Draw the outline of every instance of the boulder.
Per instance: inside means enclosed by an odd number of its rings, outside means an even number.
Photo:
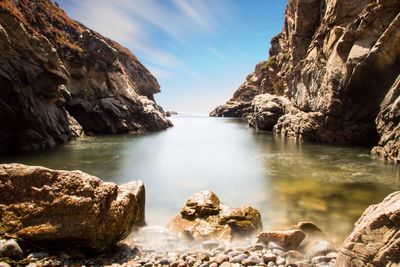
[[[340,248],[338,257],[335,266],[352,266],[356,267],[360,266],[391,266],[390,263],[400,263],[400,192],[395,192],[388,196],[379,204],[370,206],[356,222],[354,230],[346,239]]]
[[[173,218],[169,225],[170,229],[196,240],[201,241],[212,239],[219,240],[230,240],[234,237],[249,235],[257,232],[262,229],[261,217],[260,213],[255,209],[251,207],[232,208],[222,204],[216,194],[210,191],[203,191],[193,195],[187,200],[186,204],[182,209],[179,215]]]
[[[96,251],[102,251],[126,237],[132,231],[133,225],[144,225],[144,185],[140,180],[120,186],[110,183],[104,182],[98,178],[79,171],[61,171],[48,169],[43,167],[29,166],[18,164],[5,164],[0,166],[0,236],[5,235],[23,239],[33,244],[39,244],[43,246],[75,246],[90,249]]]
[[[290,230],[288,231],[273,231],[263,232],[258,235],[257,240],[262,243],[267,244],[270,242],[273,242],[280,246],[285,250],[295,249],[299,247],[300,243],[305,239],[305,233],[299,230]]]
[[[256,96],[252,102],[252,113],[248,116],[248,120],[249,124],[257,129],[264,130],[272,130],[274,126],[278,121],[281,116],[287,113],[294,113],[298,112],[298,111],[287,98],[273,95],[269,94],[263,94]]]

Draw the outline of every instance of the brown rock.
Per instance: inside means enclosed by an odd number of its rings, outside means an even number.
[[[125,133],[133,131],[160,130],[172,126],[161,107],[154,102],[154,94],[160,92],[160,87],[157,81],[129,50],[80,24],[69,18],[59,7],[49,0],[40,0],[36,1],[24,0],[17,1],[5,0],[0,2],[0,85],[2,89],[0,93],[0,150],[36,150],[54,146],[59,143],[63,143],[82,135],[82,127],[85,132],[108,134]]]
[[[400,263],[400,192],[395,192],[388,196],[379,204],[370,206],[359,219],[356,223],[353,231],[342,244],[335,266],[388,266],[391,262],[396,263]]]
[[[209,191],[204,191],[197,193],[190,197],[187,201],[184,207],[181,212],[182,217],[190,219],[198,217],[200,218],[218,214],[220,210],[220,201],[218,197],[213,192]]]
[[[112,183],[105,183],[98,178],[79,171],[60,171],[52,170],[41,167],[27,166],[19,164],[0,165],[0,235],[8,234],[44,246],[65,246],[72,245],[92,249],[96,251],[101,251],[115,244],[130,233],[134,225],[143,223],[144,214],[140,214],[145,208],[139,205],[144,205],[144,187],[142,181],[136,181],[119,187]]]
[[[252,207],[235,208],[235,209],[222,204],[216,195],[210,191],[202,191],[189,198],[180,214],[173,218],[169,225],[169,228],[186,236],[190,234],[194,240],[202,241],[211,239],[222,240],[229,240],[234,236],[254,234],[262,228],[261,217],[260,213]]]
[[[216,114],[223,114],[233,109],[231,104],[235,102],[233,116],[250,116],[250,124],[256,128],[277,131],[284,137],[322,142],[349,144],[377,145],[372,152],[392,162],[399,162],[399,80],[400,66],[399,62],[400,48],[399,42],[400,36],[400,2],[396,0],[377,1],[357,0],[353,1],[337,0],[289,0],[286,9],[284,27],[281,33],[272,39],[269,59],[257,65],[255,71],[249,76],[227,104],[216,110]],[[255,96],[267,94],[285,98],[300,112],[281,112],[276,105],[261,107],[269,103],[260,104]],[[253,108],[249,110],[247,104],[252,101]],[[237,103],[247,103],[242,109]]]
[[[290,231],[277,231],[263,232],[259,234],[257,238],[259,243],[260,242],[261,242],[265,244],[268,244],[268,242],[273,242],[277,244],[286,250],[293,249],[297,248],[304,239],[305,235],[302,231],[298,230],[292,230]]]

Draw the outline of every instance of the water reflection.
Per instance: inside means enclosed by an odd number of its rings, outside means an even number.
[[[208,189],[215,191],[224,202],[233,206],[248,204],[261,210],[265,228],[274,229],[284,228],[305,219],[313,220],[340,242],[351,230],[355,221],[369,204],[380,202],[387,194],[400,188],[399,169],[370,158],[368,149],[294,143],[268,133],[257,132],[248,128],[246,123],[235,119],[226,119],[178,116],[173,118],[175,127],[161,132],[142,135],[120,136],[85,137],[45,153],[15,157],[1,158],[0,162],[18,162],[60,169],[80,169],[109,181],[113,181],[120,184],[136,179],[142,179],[145,183],[147,191],[147,222],[152,225],[165,225],[173,215],[177,213],[188,197],[197,191]]]

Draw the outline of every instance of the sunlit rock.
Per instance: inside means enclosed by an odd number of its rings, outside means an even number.
[[[71,245],[101,251],[115,244],[127,236],[131,231],[134,225],[142,225],[144,221],[144,186],[141,180],[120,186],[102,181],[98,178],[79,171],[58,171],[41,167],[27,166],[19,164],[0,165],[0,235],[9,235],[26,240],[34,244],[44,246],[66,246]]]
[[[262,229],[261,217],[260,213],[252,207],[232,208],[222,204],[216,195],[210,191],[202,191],[189,198],[182,210],[180,214],[173,218],[169,225],[169,228],[186,236],[189,236],[196,240],[206,240],[210,239],[227,240],[231,240],[233,237],[249,235],[257,232]]]
[[[379,204],[370,206],[358,220],[353,231],[347,238],[342,245],[335,266],[391,266],[390,263],[400,263],[400,192],[395,192],[390,195]]]

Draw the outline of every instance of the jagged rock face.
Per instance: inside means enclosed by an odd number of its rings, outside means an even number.
[[[95,133],[123,133],[131,131],[156,130],[164,129],[172,125],[165,115],[161,107],[154,103],[153,95],[161,90],[157,81],[129,50],[72,20],[60,9],[48,0],[31,1],[27,0],[12,1],[5,0],[0,3],[0,59],[1,63],[0,70],[0,104],[1,132],[0,149],[10,148],[28,150],[44,148],[67,141],[80,135],[82,131],[78,123],[82,126],[84,131]]]
[[[376,120],[377,128],[381,138],[379,142],[378,146],[373,148],[373,153],[377,154],[386,159],[393,162],[400,163],[400,75],[389,91],[381,105],[379,114]]]
[[[23,239],[37,245],[62,247],[73,245],[91,249],[97,251],[101,251],[117,243],[130,233],[134,225],[140,226],[144,224],[144,202],[145,195],[143,182],[138,181],[119,186],[112,183],[105,183],[98,178],[79,171],[60,171],[52,170],[41,167],[34,167],[17,164],[0,165],[0,236],[8,235]]]
[[[355,1],[335,0],[288,0],[283,31],[271,41],[270,57],[260,78],[261,83],[251,90],[251,95],[267,93],[285,97],[302,112],[309,113],[307,120],[315,122],[318,126],[316,139],[323,142],[361,144],[376,144],[381,136],[380,148],[375,150],[391,160],[397,157],[395,133],[389,136],[388,131],[393,132],[399,122],[393,112],[389,115],[383,110],[395,110],[398,104],[392,94],[382,103],[389,91],[396,91],[396,79],[400,72],[400,2],[395,0],[380,1],[360,0]],[[304,121],[287,116],[283,123],[274,129],[286,135]],[[299,133],[290,137],[300,138],[304,137]],[[230,101],[244,102],[237,97]],[[243,94],[242,86],[237,93]],[[386,121],[392,126],[386,127]],[[378,127],[374,124],[376,119]]]
[[[392,266],[391,263],[400,263],[400,192],[395,192],[387,197],[379,204],[370,206],[359,219],[356,223],[353,231],[341,246],[340,251],[335,266],[386,266]]]
[[[40,149],[75,138],[81,134],[81,128],[63,107],[70,97],[64,85],[68,78],[68,74],[55,50],[46,38],[29,34],[24,26],[20,23],[16,17],[1,10],[0,17],[0,138],[0,150],[18,148],[24,150]]]

